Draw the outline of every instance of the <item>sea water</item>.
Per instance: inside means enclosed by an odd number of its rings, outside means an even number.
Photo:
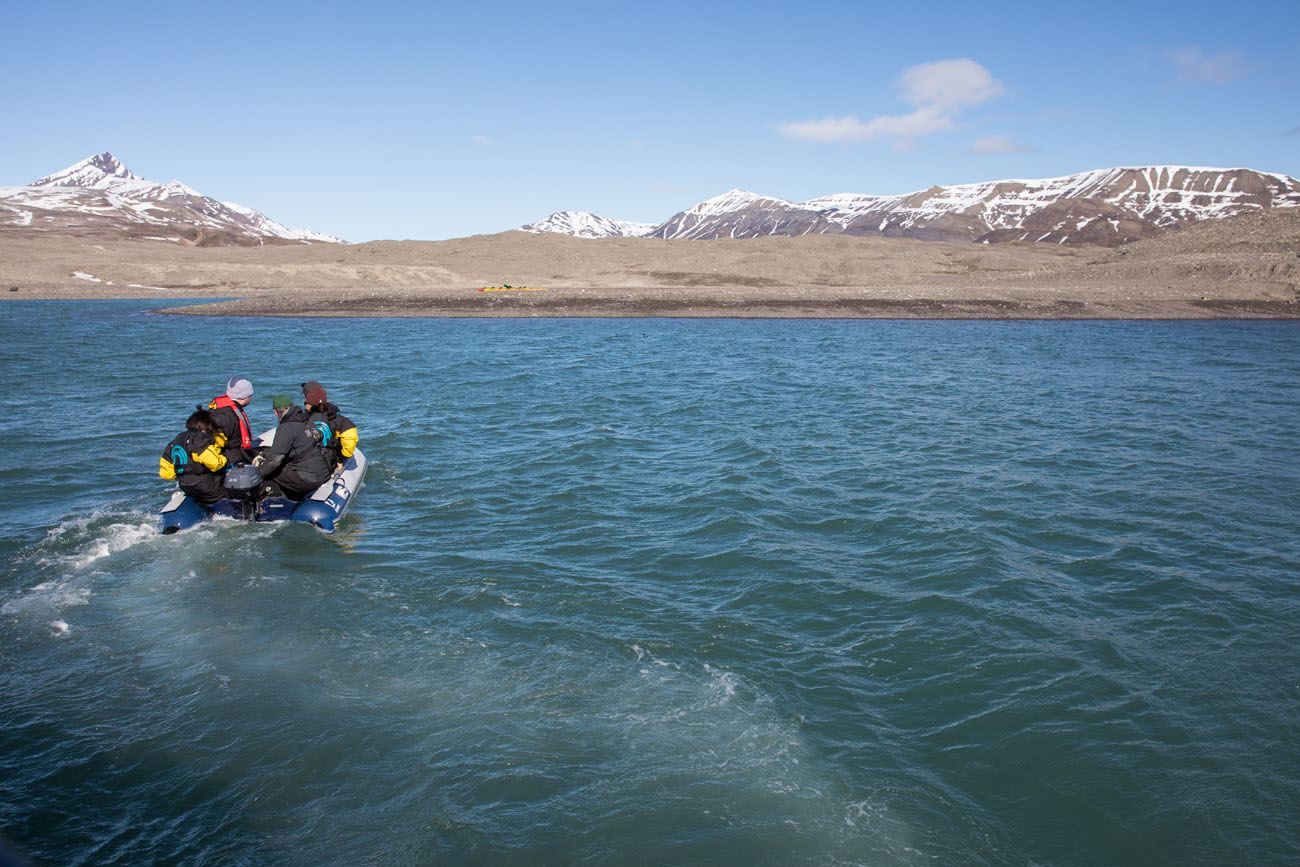
[[[46,303],[0,306],[0,836],[40,864],[1153,865],[1295,864],[1300,855],[1300,334],[1296,323],[251,319],[160,316],[146,303]],[[270,398],[315,377],[358,425],[371,465],[366,486],[338,532],[222,521],[162,537],[156,519],[169,487],[155,475],[161,448],[232,373],[252,378],[254,427],[271,426]]]

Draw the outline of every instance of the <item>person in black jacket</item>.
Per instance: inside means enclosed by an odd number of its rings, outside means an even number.
[[[229,379],[225,393],[214,398],[205,407],[211,414],[215,425],[214,436],[227,461],[231,465],[250,462],[256,453],[256,438],[252,433],[245,409],[253,397],[253,386],[249,380],[236,376]]]
[[[221,472],[228,463],[216,440],[217,428],[211,413],[205,410],[197,410],[187,418],[186,430],[176,436],[164,448],[159,461],[159,474],[164,480],[177,480],[180,490],[204,506],[209,506],[225,496]]]
[[[278,395],[273,398],[273,407],[279,422],[271,444],[254,462],[263,478],[272,487],[271,494],[281,493],[292,500],[302,500],[331,477],[332,471],[321,449],[319,432],[309,425],[307,411],[296,406],[288,396]]]
[[[359,443],[359,435],[356,425],[339,411],[336,405],[328,401],[326,390],[318,381],[310,380],[302,384],[304,407],[309,413],[309,422],[322,430],[323,437],[322,446],[329,465],[333,467],[342,463],[352,456]]]

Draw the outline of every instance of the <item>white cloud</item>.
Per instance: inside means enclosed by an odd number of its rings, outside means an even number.
[[[898,80],[904,99],[911,104],[953,110],[961,107],[978,105],[1001,94],[1004,89],[1002,83],[994,78],[987,68],[972,60],[963,58],[938,61],[912,67],[904,71]]]
[[[978,154],[1001,154],[1030,152],[1032,148],[1019,144],[1010,136],[1001,134],[977,138],[971,148],[972,152]]]
[[[1226,51],[1208,55],[1198,46],[1186,46],[1166,52],[1165,58],[1175,69],[1180,80],[1186,83],[1201,84],[1222,84],[1244,76],[1244,70],[1241,57],[1236,52]]]
[[[860,142],[884,137],[896,139],[896,146],[906,149],[919,137],[954,129],[957,115],[963,108],[980,104],[1001,94],[1004,87],[986,68],[972,60],[962,58],[938,61],[907,68],[897,81],[902,100],[916,107],[914,111],[901,115],[882,115],[863,121],[852,115],[778,124],[778,132],[784,137],[821,142]]]
[[[486,146],[490,145],[494,142],[488,136],[482,135],[476,135],[472,137],[472,142],[477,145]]]

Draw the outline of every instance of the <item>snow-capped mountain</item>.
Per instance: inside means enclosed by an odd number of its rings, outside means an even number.
[[[21,187],[0,187],[0,230],[17,228],[32,232],[86,233],[169,239],[218,244],[254,244],[291,241],[302,242],[343,243],[340,239],[308,230],[288,228],[253,209],[231,202],[223,202],[206,196],[178,181],[159,183],[136,176],[112,154],[106,151]]]
[[[649,236],[670,239],[712,239],[724,237],[745,238],[767,235],[806,235],[814,227],[823,232],[829,225],[823,216],[827,209],[813,207],[811,203],[795,203],[738,189],[734,189],[680,212],[653,230]]]
[[[558,211],[540,221],[522,226],[521,231],[537,233],[559,233],[581,238],[639,237],[648,235],[658,227],[652,223],[639,223],[612,219],[581,211]]]
[[[125,181],[142,181],[131,172],[109,151],[91,157],[57,172],[34,181],[30,186],[57,186],[107,188]]]
[[[1287,175],[1244,169],[1157,166],[1101,169],[1052,179],[1006,180],[934,188],[891,197],[841,193],[796,203],[735,189],[690,207],[645,234],[668,239],[706,239],[817,234],[848,234],[991,243],[1010,241],[1118,245],[1169,229],[1264,208],[1300,207],[1300,181]]]

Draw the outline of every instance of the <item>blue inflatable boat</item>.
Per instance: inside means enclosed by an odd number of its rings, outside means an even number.
[[[207,508],[177,489],[161,512],[162,533],[169,534],[197,525],[213,516],[221,516],[256,522],[297,521],[311,524],[328,533],[334,530],[351,505],[363,482],[367,466],[365,455],[359,449],[336,470],[333,476],[309,496],[298,502],[282,497],[258,497],[262,487],[261,477],[254,466],[237,466],[227,471],[225,485],[229,496]],[[268,443],[271,437],[265,434],[261,440]]]

